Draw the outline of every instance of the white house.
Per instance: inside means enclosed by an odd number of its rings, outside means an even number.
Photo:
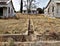
[[[13,17],[15,13],[14,10],[15,12],[14,7],[12,1],[13,0],[0,0],[0,17],[4,18],[4,17],[8,18],[6,17]]]
[[[44,12],[47,16],[54,17],[60,17],[60,0],[50,0],[44,10]]]

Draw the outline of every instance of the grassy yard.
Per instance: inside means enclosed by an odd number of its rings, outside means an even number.
[[[27,26],[28,22],[28,19],[18,19],[20,20],[12,19],[8,19],[6,20],[0,19],[0,34],[4,34],[2,33],[7,34],[5,33],[9,34],[13,34],[11,33],[15,34],[19,33],[17,34],[24,33],[25,33],[25,31],[29,30],[27,29],[28,25]]]
[[[60,33],[60,19],[55,19],[44,17],[39,18],[41,19],[32,19],[33,21],[34,27],[34,31],[36,31],[40,34],[47,32],[47,31],[51,33],[53,32]]]
[[[31,19],[34,27],[34,29],[33,27],[34,31],[38,32],[39,34],[43,34],[47,32],[53,33],[52,32],[60,33],[60,19],[56,19],[55,17],[55,19],[47,17],[46,17],[43,15],[38,14],[34,15],[29,15],[17,13],[16,15],[18,19],[19,17],[18,21],[17,19],[9,19],[3,20],[5,19],[0,19],[0,34],[7,33],[13,34],[18,33],[18,34],[22,33],[26,33],[24,32],[28,31],[28,22],[29,24],[28,20]]]

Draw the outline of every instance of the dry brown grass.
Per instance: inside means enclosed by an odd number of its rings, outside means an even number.
[[[0,19],[0,34],[3,33],[8,33],[12,34],[13,32],[13,34],[18,33],[18,34],[23,33],[28,30],[27,28],[28,24],[27,26],[28,20],[26,19],[18,19],[20,20],[12,19],[4,20]]]
[[[43,15],[38,14],[34,15],[30,15],[17,13],[16,16],[16,17],[20,19],[16,20],[18,19],[9,19],[3,20],[5,19],[0,19],[0,34],[3,33],[8,33],[9,31],[10,34],[15,33],[22,33],[27,31],[28,29],[28,20],[31,19],[34,27],[34,31],[36,31],[40,34],[46,32],[48,30],[50,32],[57,32],[55,33],[59,32],[60,34],[60,19],[55,19],[47,17],[46,17],[42,14]]]
[[[36,31],[40,34],[42,34],[48,31],[51,33],[54,32],[56,33],[60,33],[60,19],[56,19],[55,17],[55,19],[47,17],[42,17],[38,19],[32,19],[33,21],[34,27],[34,31]]]
[[[43,14],[39,15],[41,14],[25,14],[17,13],[16,16],[17,18],[24,19],[30,19],[28,18],[33,19],[38,19],[42,17],[44,17],[44,15]]]

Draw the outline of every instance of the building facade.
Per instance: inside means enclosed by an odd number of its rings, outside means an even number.
[[[60,17],[60,0],[50,0],[46,7],[45,7],[44,11],[45,15],[52,17]]]
[[[4,17],[8,18],[9,17],[13,17],[15,13],[14,10],[15,12],[13,5],[12,0],[0,0],[0,17],[4,18]]]

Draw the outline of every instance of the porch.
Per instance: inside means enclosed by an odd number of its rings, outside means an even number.
[[[8,17],[9,13],[8,10],[9,12],[9,7],[0,7],[0,18]]]

